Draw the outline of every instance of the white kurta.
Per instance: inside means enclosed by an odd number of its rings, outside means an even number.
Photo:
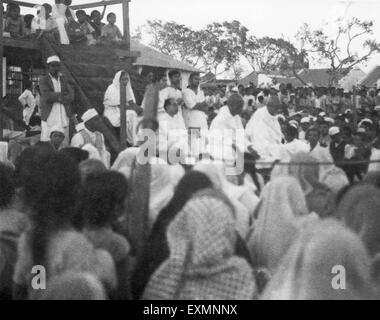
[[[295,154],[301,152],[309,152],[310,148],[310,146],[304,141],[296,139],[294,139],[294,140],[290,142],[283,145],[283,149],[285,152],[287,156],[291,157]]]
[[[187,131],[184,123],[182,117],[177,114],[172,117],[166,112],[161,115],[159,122],[158,139],[158,146],[159,150],[165,152],[175,145],[187,146]]]
[[[246,148],[246,144],[245,140],[244,129],[240,116],[238,115],[233,116],[230,111],[228,106],[223,106],[219,111],[217,115],[213,120],[210,126],[209,135],[209,152],[215,159],[224,160],[230,159],[234,158],[234,152],[232,146],[234,144],[238,147],[241,152],[244,152]]]
[[[163,89],[159,92],[159,101],[157,111],[158,119],[162,114],[166,113],[164,107],[165,101],[168,99],[174,99],[178,100],[183,98],[182,91],[176,88],[170,86]],[[181,111],[181,107],[179,112],[180,113]],[[181,113],[180,116],[182,117]]]
[[[24,109],[23,110],[23,119],[26,124],[29,124],[30,119],[34,111],[36,105],[36,101],[34,96],[32,92],[30,90],[26,89],[19,97],[18,99],[22,105]]]
[[[99,153],[101,160],[105,165],[108,169],[110,165],[110,155],[108,151],[106,149],[104,141],[104,137],[102,134],[102,145],[101,149]],[[72,147],[81,148],[85,145],[85,141],[83,138],[82,134],[78,131],[73,137],[71,141],[71,145]],[[95,147],[96,149],[96,133],[92,132],[86,128],[84,128],[84,129],[90,138],[91,145]]]
[[[208,128],[207,120],[207,116],[204,112],[197,110],[192,110],[197,103],[205,102],[205,97],[202,89],[198,89],[196,94],[191,88],[186,88],[183,92],[183,97],[185,105],[183,109],[183,116],[185,124],[187,128],[198,128],[202,130],[207,130]]]
[[[69,119],[67,116],[65,108],[63,104],[58,102],[55,102],[52,107],[51,111],[48,117],[46,122],[41,120],[41,136],[40,141],[49,141],[50,137],[51,129],[56,126],[63,128],[65,133],[65,138],[62,144],[62,147],[69,145]],[[61,88],[60,77],[57,79],[50,75],[54,88],[54,92],[59,93],[61,92]]]
[[[267,107],[263,107],[265,108],[258,109],[253,115],[247,124],[245,131],[246,137],[253,149],[257,151],[261,157],[260,161],[273,161],[280,158],[281,143],[283,136],[280,125],[277,119],[277,116],[273,116],[268,112]]]

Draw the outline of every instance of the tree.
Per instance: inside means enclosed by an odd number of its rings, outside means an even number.
[[[247,40],[247,44],[245,50],[245,56],[254,70],[267,73],[277,72],[278,73],[288,75],[292,75],[299,79],[303,83],[305,84],[303,80],[298,76],[298,71],[308,66],[308,56],[306,51],[297,49],[296,46],[289,41],[281,38],[272,38],[270,37],[256,38],[252,36]]]
[[[364,21],[354,18],[345,23],[341,17],[337,21],[339,26],[336,31],[336,35],[332,38],[326,35],[325,31],[321,29],[312,30],[308,24],[304,24],[297,33],[297,39],[301,41],[304,50],[317,56],[319,62],[327,62],[329,65],[329,75],[330,73],[329,85],[336,85],[340,77],[348,73],[352,68],[360,63],[367,61],[372,54],[380,51],[380,44],[369,36],[373,33],[373,21]],[[354,47],[360,47],[365,50],[361,53],[355,52]]]
[[[152,36],[151,46],[163,53],[202,69],[213,72],[216,75],[224,72],[231,68],[239,59],[245,49],[245,45],[247,37],[248,29],[235,20],[230,22],[226,21],[222,23],[214,22],[199,30],[194,30],[187,26],[172,21],[168,22],[164,22],[160,20],[149,20],[145,26],[146,32]]]
[[[164,22],[161,20],[148,20],[146,26],[144,26],[147,31],[153,38],[150,45],[165,54],[172,56],[177,59],[185,62],[193,66],[198,66],[200,61],[200,55],[202,47],[201,38],[198,32],[182,24],[179,24],[173,21],[168,22]]]

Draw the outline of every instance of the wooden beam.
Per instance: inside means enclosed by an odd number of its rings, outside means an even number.
[[[149,162],[142,164],[136,161],[136,163],[132,179],[133,186],[127,212],[127,230],[126,235],[135,250],[134,254],[139,259],[143,251],[144,245],[149,234],[148,224],[150,191],[151,171],[151,166]],[[160,89],[158,85],[152,85],[147,88],[145,97],[146,101],[142,126],[145,129],[149,129],[153,130],[157,129],[155,123],[157,114],[158,98]],[[137,157],[141,156],[139,153]]]
[[[1,76],[0,85],[0,141],[4,140],[3,139],[3,89],[3,71],[4,73],[3,66],[3,53],[4,49],[3,44],[3,10],[0,10],[0,61],[0,78]],[[3,6],[3,0],[0,0],[0,5],[2,9]]]
[[[74,10],[83,9],[93,8],[97,7],[106,6],[112,5],[121,4],[125,1],[123,0],[110,0],[106,1],[102,1],[83,4],[71,6],[69,7]],[[125,0],[129,2],[131,0]]]
[[[9,0],[3,0],[3,3],[7,4],[12,3],[14,3],[24,7],[34,8],[34,7],[39,4],[35,4],[28,2],[21,1]]]
[[[130,29],[129,10],[129,0],[124,0],[123,3],[123,36],[125,41],[127,45],[127,50],[130,51]]]

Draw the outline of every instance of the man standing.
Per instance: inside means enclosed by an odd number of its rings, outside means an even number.
[[[96,130],[98,126],[97,123],[101,120],[96,110],[92,108],[86,111],[81,117],[83,121],[84,125],[73,137],[71,141],[71,146],[73,147],[82,148],[84,145],[89,144],[96,148],[98,152],[100,157],[107,168],[110,166],[110,155],[105,146],[103,134]]]
[[[207,118],[208,106],[203,92],[200,88],[200,74],[195,72],[190,75],[189,80],[189,86],[183,92],[184,105],[183,112],[183,116],[186,127],[188,129],[190,137],[190,145],[191,149],[196,155],[203,150],[205,150],[208,133],[208,125]]]
[[[251,147],[258,152],[263,161],[272,161],[280,158],[281,143],[283,136],[280,124],[278,120],[277,115],[282,108],[279,98],[277,96],[271,95],[268,100],[267,106],[259,109],[252,116],[245,129],[246,138],[250,143]]]
[[[65,138],[61,146],[67,146],[69,143],[69,119],[72,115],[70,105],[74,98],[74,94],[73,90],[65,78],[60,72],[61,64],[59,57],[55,56],[52,56],[47,59],[48,74],[42,77],[40,82],[41,96],[41,104],[40,108],[41,118],[41,141],[49,141],[51,130],[54,126],[63,127]]]

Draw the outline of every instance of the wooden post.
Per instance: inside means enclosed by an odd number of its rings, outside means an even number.
[[[0,85],[0,141],[3,140],[3,89],[3,84],[4,86],[3,79],[3,71],[4,73],[3,66],[3,57],[4,53],[3,40],[3,0],[0,0],[0,60],[1,58],[0,65],[0,78],[1,76]]]
[[[136,164],[133,176],[133,186],[128,208],[127,213],[128,217],[127,218],[126,235],[135,250],[134,254],[136,257],[140,257],[149,232],[148,227],[149,206],[150,192],[151,170],[151,166],[149,162],[142,164],[136,161]],[[153,85],[148,87],[146,96],[142,128],[153,130],[157,129],[155,124],[157,112],[159,87],[158,85]]]
[[[126,42],[127,48],[126,48],[129,52],[130,50],[130,31],[129,12],[129,4],[130,0],[124,0],[122,5],[123,7],[123,27],[124,39]]]
[[[123,151],[127,146],[126,144],[127,140],[127,136],[126,131],[127,127],[126,118],[126,103],[127,105],[126,96],[126,85],[124,82],[120,81],[120,144]]]
[[[357,109],[356,101],[357,89],[358,88],[354,87],[353,92],[353,128],[355,132],[357,129],[358,118]]]

